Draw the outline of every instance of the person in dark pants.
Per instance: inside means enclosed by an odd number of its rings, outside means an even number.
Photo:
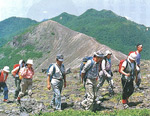
[[[25,61],[24,60],[20,60],[19,62],[19,66],[15,68],[11,71],[12,74],[15,79],[15,84],[16,88],[15,92],[14,99],[17,99],[18,95],[21,90],[20,83],[21,85],[21,79],[19,79],[19,73],[22,67],[23,68],[25,65]]]
[[[8,89],[6,83],[6,79],[7,81],[8,74],[10,71],[9,72],[9,68],[10,67],[6,66],[3,68],[4,69],[0,71],[0,88],[3,88],[4,94],[4,100],[2,101],[7,102],[8,102]]]
[[[133,94],[134,90],[134,86],[133,83],[135,75],[136,77],[136,81],[137,79],[137,68],[136,61],[135,63],[136,57],[137,55],[135,53],[131,53],[129,57],[123,62],[120,72],[122,74],[122,78],[121,79],[123,91],[122,94],[122,101],[124,109],[128,108],[129,107],[128,105],[128,101],[129,97]]]

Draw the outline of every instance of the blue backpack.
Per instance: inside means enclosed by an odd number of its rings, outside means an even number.
[[[81,63],[80,66],[80,71],[79,75],[81,78],[81,72],[83,69],[83,68],[89,59],[90,61],[91,59],[91,67],[88,69],[90,70],[94,64],[93,57],[91,57],[87,56],[83,58]],[[87,76],[86,78],[86,73],[84,77],[84,81],[85,83]]]
[[[52,79],[54,74],[55,74],[56,70],[56,68],[54,64],[50,64],[48,69],[47,70],[47,74],[48,76],[49,70],[53,65],[53,72],[51,76],[50,74],[50,83]],[[63,79],[65,75],[62,73],[63,77]],[[64,64],[61,65],[64,67]]]
[[[55,74],[56,69],[54,65],[55,64],[50,64],[48,69],[47,70],[47,76],[49,72],[49,70],[53,65],[53,72],[51,76],[50,74],[50,83],[52,79],[54,74]]]

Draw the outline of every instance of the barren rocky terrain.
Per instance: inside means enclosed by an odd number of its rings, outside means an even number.
[[[34,115],[35,113],[40,114],[40,111],[45,112],[54,112],[54,110],[49,107],[50,101],[52,97],[52,90],[47,90],[46,85],[46,74],[40,73],[42,72],[37,72],[34,77],[33,80],[33,94],[31,99],[27,94],[21,101],[21,105],[17,105],[13,100],[14,90],[15,90],[13,78],[10,75],[7,81],[8,86],[9,90],[9,97],[10,103],[4,103],[3,100],[3,96],[1,92],[0,94],[0,115],[3,116],[15,116],[19,115],[26,116],[30,114],[30,115]],[[62,97],[62,106],[64,110],[67,109],[84,110],[82,109],[81,109],[79,103],[82,101],[85,91],[82,84],[80,82],[78,70],[79,69],[72,69],[72,73],[68,74],[67,77],[67,88],[63,88]],[[149,82],[150,80],[150,76],[149,71],[150,73],[149,64],[150,66],[150,61],[142,61],[141,67],[142,77],[141,90],[135,91],[133,95],[129,98],[129,102],[130,109],[142,109],[146,108],[149,109],[150,107],[150,97],[149,99],[150,91],[150,86]],[[114,82],[114,87],[115,95],[111,97],[109,97],[108,92],[108,85],[106,81],[103,86],[97,94],[102,96],[100,98],[101,104],[97,105],[97,111],[104,112],[111,112],[116,109],[119,110],[119,109],[123,109],[121,102],[121,94],[122,90],[121,86],[120,75],[117,71],[117,73],[114,72],[114,78],[113,76]],[[112,70],[114,71],[118,69],[118,66],[114,65],[113,64]]]

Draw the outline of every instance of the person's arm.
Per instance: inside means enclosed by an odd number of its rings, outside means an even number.
[[[81,81],[83,84],[83,79],[85,75],[85,73],[90,69],[92,62],[91,64],[91,60],[87,61],[87,62],[83,68],[81,72]]]
[[[47,87],[49,91],[51,89],[51,85],[50,80],[51,75],[53,75],[53,71],[54,67],[52,66],[51,66],[48,73],[47,82]]]
[[[19,67],[19,66],[17,67],[11,71],[11,73],[15,78],[17,71],[18,73]]]
[[[135,75],[136,76],[135,83],[137,83],[138,79],[138,72],[139,68],[137,64],[136,63]]]
[[[106,60],[103,60],[102,63],[101,68],[102,66],[102,70],[107,77],[111,77],[111,76],[106,70]]]
[[[9,74],[7,74],[4,80],[4,82],[6,82],[8,75]]]
[[[125,67],[123,66],[122,65],[120,72],[122,74],[128,77],[130,76],[130,73],[128,73],[124,72]]]
[[[50,79],[50,75],[48,75],[47,80],[47,87],[49,91],[51,88]]]
[[[64,74],[64,89],[66,86],[66,74]]]
[[[27,75],[27,73],[28,69],[26,68],[24,68],[21,73],[22,78],[23,77]]]
[[[85,73],[81,73],[81,81],[83,84],[83,79],[85,75]]]

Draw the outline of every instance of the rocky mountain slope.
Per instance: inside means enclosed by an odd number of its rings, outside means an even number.
[[[34,115],[35,113],[40,116],[41,111],[49,113],[53,112],[55,111],[51,108],[49,106],[53,95],[52,90],[49,91],[46,87],[46,74],[40,73],[36,73],[34,77],[33,78],[33,89],[32,87],[33,94],[31,99],[27,94],[24,98],[21,99],[21,105],[17,105],[15,101],[13,101],[13,99],[15,87],[14,79],[10,76],[8,78],[7,83],[9,90],[9,97],[10,103],[5,103],[1,100],[3,100],[3,94],[4,93],[0,92],[0,115],[3,116],[23,116]],[[63,88],[62,95],[62,106],[63,110],[72,109],[76,111],[83,111],[79,104],[83,99],[85,92],[85,90],[83,86],[80,81],[78,70],[72,70],[71,74],[67,75],[67,87]],[[108,93],[108,84],[109,83],[105,82],[102,88],[101,87],[98,93],[98,96],[101,95],[100,99],[101,103],[98,105],[97,103],[97,112],[101,112],[104,115],[114,112],[122,111],[123,114],[118,115],[129,115],[125,113],[123,113],[127,110],[123,110],[123,107],[121,101],[121,95],[122,91],[120,75],[119,73],[114,73],[113,79],[115,88],[114,89],[115,93],[114,96],[110,97]],[[133,94],[129,99],[129,108],[130,114],[131,116],[133,111],[133,115],[140,115],[138,112],[145,109],[149,109],[150,107],[149,97],[150,93],[150,85],[149,83],[150,79],[150,75],[147,73],[150,72],[149,65],[150,65],[150,61],[142,61],[141,63],[142,81],[141,85],[140,90],[136,91],[135,90]],[[113,71],[119,67],[117,66],[113,66],[112,69]],[[150,114],[150,112],[146,112],[145,116],[146,115]],[[67,113],[66,115],[68,116],[72,115]],[[79,116],[83,114],[81,112],[81,114]],[[137,113],[135,112],[138,111]]]
[[[65,27],[58,23],[54,21],[49,20],[49,21],[44,22],[35,27],[29,32],[21,36],[17,37],[11,42],[9,43],[9,47],[10,45],[12,49],[19,49],[28,46],[34,46],[31,51],[41,52],[43,56],[39,58],[35,58],[35,67],[39,72],[42,68],[46,68],[48,67],[50,63],[55,62],[55,58],[56,54],[60,53],[64,55],[65,59],[64,64],[68,67],[75,68],[79,67],[80,64],[83,57],[88,56],[92,56],[94,51],[100,50],[104,53],[107,49],[108,50],[112,51],[113,54],[112,59],[113,63],[118,63],[120,59],[125,58],[126,56],[120,52],[113,50],[106,46],[99,43],[93,38],[81,33],[73,31],[66,27]],[[22,59],[26,54],[26,52],[23,48],[22,50],[18,52],[22,54]]]

